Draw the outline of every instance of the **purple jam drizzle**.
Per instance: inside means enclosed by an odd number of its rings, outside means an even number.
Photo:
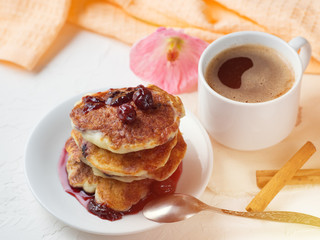
[[[128,88],[123,91],[121,91],[114,89],[110,89],[110,91],[107,95],[107,99],[105,100],[97,97],[91,96],[86,96],[82,98],[84,105],[82,112],[86,114],[90,111],[99,109],[100,108],[109,105],[109,106],[118,107],[118,116],[122,122],[128,124],[134,122],[136,118],[136,112],[133,106],[127,103],[133,101],[137,108],[143,110],[153,109],[155,108],[151,91],[142,85],[140,85],[135,88]]]
[[[88,96],[83,97],[82,100],[84,104],[83,112],[85,113],[85,114],[89,112],[89,111],[96,110],[104,106],[105,106],[105,101],[99,98],[88,95]]]
[[[151,190],[148,196],[141,200],[136,204],[132,206],[129,210],[125,211],[116,211],[110,208],[106,205],[96,203],[94,199],[94,195],[91,195],[85,192],[80,188],[74,188],[69,185],[66,168],[66,164],[68,159],[68,154],[64,148],[59,159],[58,170],[60,181],[65,191],[74,197],[91,213],[101,218],[106,220],[113,221],[121,219],[125,215],[130,215],[135,214],[141,211],[148,202],[161,196],[174,193],[179,179],[181,175],[182,171],[182,162],[179,166],[175,172],[167,179],[163,181],[154,181],[151,185]]]
[[[105,100],[105,105],[115,106],[119,106],[125,103],[127,103],[131,101],[134,93],[134,89],[132,88],[127,88],[126,91],[121,91],[117,90],[115,91],[111,91],[110,95],[106,101]]]
[[[225,85],[231,88],[236,89],[240,88],[241,84],[241,78],[244,72],[251,68],[253,65],[253,63],[251,59],[246,57],[235,57],[237,58],[233,58],[229,59],[223,63],[219,69],[218,74],[218,76],[221,82]]]

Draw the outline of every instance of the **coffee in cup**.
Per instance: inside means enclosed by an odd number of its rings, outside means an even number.
[[[295,125],[298,113],[301,83],[302,75],[308,64],[311,56],[311,47],[308,41],[302,37],[296,37],[287,42],[273,35],[267,33],[251,31],[245,31],[228,34],[216,40],[205,49],[200,58],[198,69],[198,105],[199,119],[212,137],[218,142],[228,147],[240,150],[257,150],[269,147],[281,141],[289,135]],[[206,75],[206,71],[217,71],[217,76],[221,68],[222,84],[223,90],[216,89],[211,83],[212,79]],[[243,87],[255,83],[259,87],[253,87],[255,94],[248,99],[249,91],[241,93]],[[263,83],[265,76],[272,83],[270,87]],[[233,69],[234,61],[241,63],[239,69]],[[236,71],[239,78],[234,80],[234,71]],[[271,87],[273,92],[278,89],[277,93],[268,93]],[[260,96],[271,95],[269,100]],[[260,90],[267,91],[267,93],[259,93]],[[223,96],[231,93],[230,98]],[[235,91],[241,96],[233,95]],[[261,70],[254,70],[257,66]],[[252,83],[245,83],[249,79]],[[260,64],[261,59],[266,59]],[[278,87],[279,82],[283,83]],[[265,85],[260,87],[259,84]]]
[[[276,98],[284,94],[293,86],[295,79],[293,69],[284,57],[279,54],[276,50],[262,45],[248,44],[234,47],[224,50],[213,58],[208,65],[205,72],[205,78],[211,88],[221,95],[235,101],[250,103],[255,103],[268,101]]]

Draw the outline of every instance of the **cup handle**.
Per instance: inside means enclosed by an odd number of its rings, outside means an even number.
[[[311,46],[310,44],[305,38],[301,37],[296,37],[289,41],[289,45],[296,51],[297,51],[301,60],[303,71],[305,70],[310,60],[311,56]],[[300,53],[299,51],[300,49]]]

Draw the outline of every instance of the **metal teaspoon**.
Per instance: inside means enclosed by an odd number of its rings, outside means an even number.
[[[243,217],[250,218],[272,221],[303,224],[315,226],[320,227],[320,218],[313,216],[301,213],[284,211],[276,211],[254,212],[242,212],[223,209],[207,205],[196,198],[190,195],[180,194],[176,193],[176,194],[169,195],[152,201],[145,206],[143,210],[143,215],[148,219],[157,222],[164,223],[168,223],[175,222],[187,219],[201,211],[212,211],[217,213]]]

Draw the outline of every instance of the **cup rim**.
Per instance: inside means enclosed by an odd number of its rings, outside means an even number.
[[[287,42],[280,38],[274,35],[268,33],[257,31],[239,31],[241,32],[236,32],[228,34],[219,38],[208,45],[201,55],[199,60],[198,69],[199,79],[205,87],[210,94],[215,96],[226,102],[243,106],[259,106],[271,104],[280,101],[293,93],[298,86],[300,84],[303,72],[302,69],[302,65],[301,60],[297,53]],[[280,96],[270,100],[262,102],[242,102],[230,99],[218,93],[211,88],[205,78],[203,69],[202,65],[204,65],[204,59],[208,52],[218,44],[226,39],[240,37],[246,35],[246,36],[251,35],[259,35],[263,37],[267,37],[275,41],[279,41],[282,45],[286,46],[296,57],[300,67],[297,71],[298,75],[295,79],[293,86],[286,92]]]

